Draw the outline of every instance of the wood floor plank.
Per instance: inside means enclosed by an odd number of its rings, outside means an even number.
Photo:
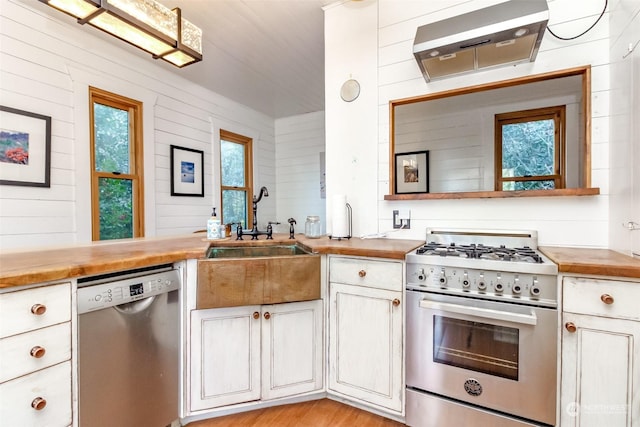
[[[317,400],[262,409],[189,423],[186,427],[314,427],[398,427],[405,425],[400,423],[346,404],[328,399]]]

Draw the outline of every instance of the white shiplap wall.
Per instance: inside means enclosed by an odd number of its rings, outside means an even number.
[[[321,197],[321,154],[325,154],[325,147],[324,112],[320,111],[275,120],[276,150],[276,185],[278,189],[277,202],[277,221],[282,223],[276,229],[282,232],[289,232],[288,218],[296,219],[295,232],[304,232],[304,223],[307,215],[319,215],[323,226],[323,234],[326,226],[326,199]]]
[[[326,50],[327,163],[331,165],[335,151],[330,149],[377,125],[378,152],[377,160],[365,166],[377,170],[377,196],[362,203],[362,210],[353,212],[358,235],[391,229],[392,209],[411,209],[411,229],[395,233],[393,237],[424,239],[424,229],[429,226],[536,229],[539,233],[539,243],[545,245],[567,245],[604,247],[608,245],[608,213],[609,173],[608,159],[609,137],[609,24],[607,16],[587,35],[570,42],[556,40],[546,33],[535,63],[513,66],[425,83],[411,51],[417,26],[501,2],[484,0],[466,1],[455,0],[432,2],[405,0],[377,0],[363,3],[376,4],[378,9],[374,18],[369,13],[357,16],[355,8],[348,3],[326,10],[325,38],[330,46],[340,51]],[[585,65],[592,65],[592,89],[593,103],[592,128],[593,159],[592,164],[592,185],[601,188],[601,195],[589,197],[442,200],[398,202],[387,202],[382,198],[388,193],[389,125],[388,101],[521,76]],[[330,91],[352,68],[342,59],[356,57],[377,62],[377,70],[367,70],[366,78],[375,81],[377,88],[377,117],[344,114],[340,117],[328,114],[333,109],[346,110],[339,100],[330,98]],[[571,36],[583,31],[597,18],[604,5],[603,0],[549,0],[550,25],[557,34]],[[329,194],[337,192],[337,184],[349,178],[345,170],[333,168],[327,172],[331,177],[327,190]],[[377,41],[377,50],[358,50],[352,40],[367,37]],[[373,21],[376,27],[365,35],[362,31],[362,20]],[[350,17],[353,25],[338,25],[342,17]],[[369,218],[374,211],[378,220],[372,225]]]
[[[404,105],[395,107],[395,152],[399,153],[424,150],[429,150],[429,191],[434,193],[443,192],[494,191],[494,114],[560,105],[566,105],[566,143],[568,155],[574,154],[574,159],[578,158],[580,141],[578,129],[580,118],[580,109],[576,99],[579,95],[574,96],[549,96],[541,99],[515,102],[511,100],[505,100],[494,105],[486,105],[479,107],[464,104],[470,98],[462,97],[449,108],[443,108],[444,104],[438,101],[433,101]],[[568,187],[578,187],[580,179],[577,161],[569,162],[566,173]]]
[[[621,226],[630,222],[640,223],[640,0],[614,0],[610,4],[611,15],[610,20],[611,36],[610,40],[612,86],[610,95],[611,119],[610,181],[611,185],[610,208],[610,247],[621,252],[640,254],[640,230],[632,231]],[[634,47],[631,53],[629,46]]]
[[[205,227],[212,205],[219,206],[219,179],[218,136],[221,128],[251,137],[254,141],[254,185],[268,187],[272,196],[260,204],[260,219],[275,217],[275,140],[273,119],[191,83],[168,71],[164,65],[153,61],[149,55],[114,39],[107,41],[92,28],[77,25],[74,20],[60,13],[50,13],[48,7],[35,1],[0,0],[0,103],[4,105],[52,117],[51,188],[0,186],[0,249],[7,250],[36,246],[75,244],[90,241],[88,117],[88,84],[144,101],[145,223],[147,236],[188,233]],[[169,148],[171,144],[201,150],[205,152],[205,197],[170,197]]]

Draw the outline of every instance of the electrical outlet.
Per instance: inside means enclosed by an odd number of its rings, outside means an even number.
[[[398,229],[401,227],[401,223],[399,217],[399,211],[397,210],[393,210],[393,227],[394,229]]]
[[[410,210],[405,209],[403,210],[393,210],[393,228],[396,229],[410,229]]]

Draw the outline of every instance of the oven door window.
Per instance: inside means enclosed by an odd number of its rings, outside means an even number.
[[[519,355],[519,329],[513,328],[457,319],[441,316],[433,315],[433,358],[434,362],[458,367],[488,374],[518,381]]]

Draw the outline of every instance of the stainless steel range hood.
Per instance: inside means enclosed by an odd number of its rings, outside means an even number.
[[[414,41],[414,55],[426,81],[487,68],[534,61],[538,51],[547,23],[549,14],[546,0],[512,0],[503,3],[419,27]]]

